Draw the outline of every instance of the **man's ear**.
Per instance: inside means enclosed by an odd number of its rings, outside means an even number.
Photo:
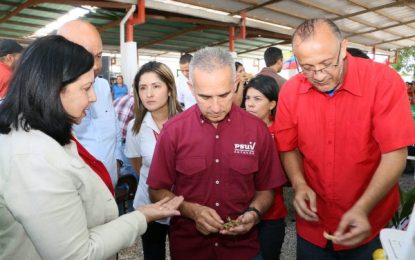
[[[192,82],[189,80],[187,80],[187,84],[189,87],[193,96],[196,96],[194,92],[194,88]]]

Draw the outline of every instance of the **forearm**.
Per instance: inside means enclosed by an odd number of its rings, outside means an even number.
[[[403,148],[389,153],[383,154],[379,165],[367,188],[363,194],[353,207],[357,208],[363,211],[367,214],[377,205],[397,182],[405,166],[406,159],[407,155],[407,148]]]
[[[158,201],[166,197],[171,197],[169,198],[176,196],[175,194],[170,191],[166,189],[157,189],[159,190],[149,188],[149,190],[150,198],[153,203]],[[189,202],[183,201],[179,208],[182,217],[183,216],[189,218],[194,219],[195,213],[195,209],[197,204]]]
[[[142,160],[140,156],[139,158],[129,158],[131,164],[134,170],[138,176],[140,175],[141,161]]]
[[[281,152],[280,155],[281,161],[288,177],[289,178],[294,189],[300,184],[306,184],[306,182],[303,173],[303,164],[301,155],[297,149],[294,150],[286,152]]]
[[[262,214],[268,211],[272,204],[274,199],[274,191],[272,190],[267,190],[263,191],[256,191],[255,195],[252,201],[249,206],[250,207],[254,207],[262,213]]]

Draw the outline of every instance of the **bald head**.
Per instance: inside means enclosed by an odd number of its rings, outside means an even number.
[[[102,55],[102,43],[100,35],[98,31],[94,26],[87,22],[82,20],[76,20],[65,23],[58,31],[57,34],[62,36],[69,40],[82,46],[91,53],[94,57],[94,70],[95,76],[100,72],[102,65],[101,59]]]
[[[293,35],[293,45],[298,44],[311,38],[315,36],[315,34],[322,30],[326,29],[325,31],[331,34],[335,38],[341,41],[343,39],[342,34],[340,30],[334,22],[329,19],[323,18],[316,18],[314,19],[310,19],[305,21],[300,25],[298,26]]]

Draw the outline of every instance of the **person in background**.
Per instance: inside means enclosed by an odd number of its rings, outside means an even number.
[[[232,102],[235,89],[235,69],[234,62],[229,52],[220,48],[207,47],[196,52],[190,64],[190,82],[198,104],[167,121],[159,135],[147,181],[152,201],[157,201],[166,196],[183,195],[186,199],[180,209],[183,217],[172,218],[169,232],[171,259],[251,259],[259,255],[259,248],[256,225],[271,205],[274,197],[273,189],[283,184],[286,180],[280,165],[275,159],[276,155],[275,147],[263,122],[259,119],[243,110]]]
[[[2,39],[4,40],[0,40],[0,102],[4,99],[7,93],[9,81],[12,75],[13,71],[23,49],[23,47],[14,40],[6,39]]]
[[[138,179],[139,176],[138,171],[135,171],[129,159],[126,157],[124,152],[125,148],[127,129],[129,122],[133,119],[134,115],[133,113],[134,109],[134,93],[129,93],[121,97],[114,101],[114,107],[119,123],[121,130],[121,150],[118,152],[121,154],[122,162],[120,168],[120,175],[122,176],[128,174],[132,174]]]
[[[176,78],[177,94],[177,98],[183,109],[187,109],[195,104],[196,102],[195,98],[192,92],[188,83],[189,79],[189,65],[193,56],[190,54],[186,53],[180,57],[179,63],[180,67],[181,75],[180,75]]]
[[[261,220],[258,225],[260,247],[262,259],[267,260],[280,259],[281,248],[284,240],[285,232],[285,222],[284,220],[287,215],[287,210],[284,203],[283,192],[282,186],[275,189],[275,195],[273,203],[270,209],[263,215]],[[258,75],[248,82],[244,90],[245,104],[246,111],[258,117],[266,124],[273,139],[275,140],[275,131],[273,123],[275,118],[276,106],[278,99],[278,90],[279,88],[274,78],[262,75]],[[280,163],[279,155],[277,153],[275,160]]]
[[[348,47],[347,50],[347,52],[351,54],[352,56],[357,57],[363,58],[365,59],[369,59],[369,57],[366,53],[359,49],[355,48]]]
[[[286,82],[280,91],[275,122],[277,144],[285,170],[291,181],[295,193],[293,205],[297,213],[297,259],[371,259],[374,250],[381,247],[379,236],[380,230],[386,226],[399,206],[399,191],[397,183],[404,167],[407,154],[407,146],[415,142],[415,127],[410,116],[405,86],[400,76],[388,66],[368,59],[356,58],[346,52],[347,43],[336,24],[328,19],[318,18],[304,21],[294,32],[292,44],[301,72]]]
[[[123,77],[122,75],[118,75],[116,78],[116,84],[114,84],[111,88],[112,97],[115,102],[118,98],[119,98],[128,94],[128,86],[124,84]]]
[[[85,111],[96,98],[93,87],[94,77],[93,67],[94,61],[93,56],[82,47],[56,34],[35,40],[24,52],[18,67],[10,83],[9,93],[0,107],[0,197],[0,246],[0,259],[107,259],[115,256],[118,251],[133,244],[139,234],[144,233],[148,222],[180,213],[176,210],[183,198],[164,199],[159,203],[143,206],[131,213],[118,218],[118,211],[113,195],[112,185],[108,172],[102,164],[86,151],[72,134],[72,124],[79,124],[85,115]]]
[[[134,208],[139,208],[146,204],[150,203],[147,181],[148,174],[154,151],[160,132],[167,120],[182,111],[180,105],[177,101],[174,77],[171,71],[165,64],[156,61],[152,61],[143,65],[136,74],[134,81],[134,94],[137,100],[134,109],[134,118],[128,125],[125,153],[130,160],[135,169],[140,175],[139,185],[133,203]],[[166,237],[167,236],[169,220],[165,219],[149,224],[146,233],[142,235],[142,239],[144,259],[158,260],[164,260],[166,257]]]
[[[86,21],[80,20],[76,20],[65,23],[62,27],[58,29],[58,34],[82,46],[94,55],[94,76],[95,74],[94,88],[97,99],[88,109],[85,116],[80,124],[74,126],[74,130],[78,139],[87,150],[105,165],[110,174],[113,185],[117,183],[119,171],[119,165],[117,161],[122,161],[121,148],[121,131],[114,108],[108,81],[102,78],[98,77],[102,67],[102,42],[99,33],[95,27]]]
[[[264,59],[266,66],[257,74],[268,76],[274,78],[280,88],[281,88],[286,81],[283,77],[277,74],[281,72],[283,65],[283,55],[282,50],[276,47],[270,47],[265,50],[264,55]]]
[[[236,87],[235,94],[233,99],[233,103],[238,106],[244,108],[243,95],[244,88],[246,84],[249,80],[253,78],[252,74],[246,72],[244,67],[241,62],[236,61],[235,63],[236,75],[236,81],[235,83]]]

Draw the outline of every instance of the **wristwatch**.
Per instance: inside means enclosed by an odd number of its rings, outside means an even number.
[[[257,223],[261,220],[261,215],[262,215],[260,211],[256,208],[252,206],[248,207],[244,212],[245,213],[251,211],[252,211],[256,213],[258,218],[258,222]]]

